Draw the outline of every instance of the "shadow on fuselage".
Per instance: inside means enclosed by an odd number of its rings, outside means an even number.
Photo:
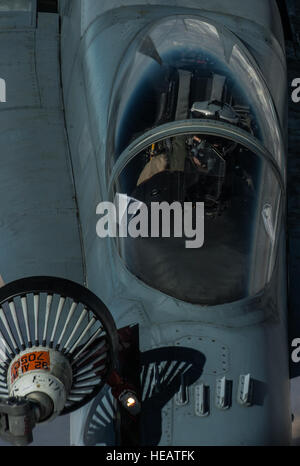
[[[198,380],[202,373],[206,359],[202,353],[191,348],[163,347],[140,353],[141,377],[141,388],[142,408],[140,418],[140,445],[154,446],[159,444],[162,434],[162,410],[180,389],[186,388]],[[89,411],[85,424],[84,445],[104,445],[111,446],[116,445],[118,434],[116,434],[118,429],[116,419],[116,404],[112,397],[110,388],[106,385],[95,399]],[[123,419],[126,425],[130,427],[130,422]]]
[[[154,446],[159,444],[162,434],[162,410],[173,397],[181,389],[183,393],[186,388],[196,382],[202,374],[206,358],[201,352],[190,348],[166,347],[151,350],[141,354],[142,378],[141,382],[142,396],[141,429],[141,444]]]

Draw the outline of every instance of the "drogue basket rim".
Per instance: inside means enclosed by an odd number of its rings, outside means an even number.
[[[108,344],[108,357],[106,363],[108,367],[105,375],[91,393],[86,395],[81,401],[75,402],[73,406],[65,407],[60,415],[68,414],[84,406],[98,394],[104,386],[109,375],[117,366],[118,350],[118,335],[116,326],[113,317],[108,309],[101,299],[86,287],[78,283],[65,278],[49,276],[34,276],[30,277],[22,278],[6,284],[0,288],[0,307],[5,303],[13,302],[14,298],[21,297],[31,294],[35,295],[45,293],[49,295],[59,295],[63,298],[70,298],[75,302],[80,303],[90,311],[101,324],[105,332],[105,338]]]

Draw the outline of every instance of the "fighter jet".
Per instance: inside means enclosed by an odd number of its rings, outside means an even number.
[[[101,300],[115,324],[106,325],[106,335],[118,329],[118,345],[113,338],[106,343],[118,348],[118,371],[128,383],[126,404],[109,377],[84,407],[79,388],[80,409],[71,414],[71,445],[288,445],[291,441],[291,416],[289,386],[289,355],[287,325],[286,198],[287,123],[287,78],[284,36],[280,13],[275,0],[254,0],[250,3],[233,0],[61,0],[57,3],[30,0],[0,1],[0,69],[6,84],[6,101],[0,104],[2,167],[0,176],[1,210],[1,272],[5,283],[31,276],[61,277],[83,285]],[[9,348],[4,344],[2,394],[19,396],[15,388],[28,396],[22,381],[20,355],[33,355],[22,296],[30,290],[21,285],[17,307],[23,310],[24,321],[19,327],[12,307],[6,306],[18,340],[25,333],[9,361]],[[44,321],[32,299],[36,354],[48,345],[52,352],[58,331],[57,353],[68,329],[68,315],[58,333],[62,303],[52,321],[47,300]],[[18,293],[3,286],[0,299],[11,301]],[[2,340],[10,339],[2,317]],[[77,340],[75,358],[86,350]],[[139,415],[130,411],[137,403],[142,405]],[[65,413],[77,401],[74,392]],[[66,342],[61,353],[73,354]],[[47,339],[49,323],[54,326],[51,338]],[[91,319],[82,332],[89,336]],[[156,224],[150,211],[156,207]],[[111,205],[113,214],[104,215]]]

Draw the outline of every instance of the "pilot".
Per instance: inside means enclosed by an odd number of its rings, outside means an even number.
[[[171,171],[175,171],[184,172],[187,152],[186,145],[186,139],[187,141],[186,135],[182,135],[184,136],[177,136],[172,139],[172,149],[169,156],[169,163],[170,169]]]
[[[137,182],[137,186],[139,186],[154,176],[166,170],[173,172],[184,172],[185,168],[186,154],[186,136],[177,136],[173,138],[172,137],[172,141],[166,141],[166,145],[170,147],[158,155],[154,155],[153,151],[149,162],[145,166],[140,174]],[[166,152],[166,151],[168,151],[168,156]]]
[[[139,177],[137,182],[137,186],[139,186],[143,183],[151,178],[155,175],[167,169],[168,161],[167,154],[163,153],[162,154],[152,157],[148,163],[146,164]]]

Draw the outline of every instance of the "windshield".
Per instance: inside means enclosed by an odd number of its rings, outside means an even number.
[[[118,197],[126,195],[129,199],[128,214],[129,220],[136,217],[138,209],[130,211],[130,203],[139,201],[148,207],[148,214],[153,206],[176,203],[181,206],[183,214],[187,206],[192,206],[190,231],[196,232],[195,216],[198,203],[204,203],[204,244],[198,247],[186,248],[187,234],[175,235],[176,228],[170,228],[169,235],[163,236],[165,213],[159,216],[159,235],[151,235],[151,217],[146,234],[134,237],[130,234],[117,240],[119,252],[129,270],[141,280],[152,287],[181,300],[206,305],[214,305],[238,300],[253,295],[262,290],[271,277],[276,255],[276,244],[281,192],[277,178],[267,162],[240,144],[225,138],[195,133],[176,135],[151,144],[128,162],[114,182],[114,194]]]

